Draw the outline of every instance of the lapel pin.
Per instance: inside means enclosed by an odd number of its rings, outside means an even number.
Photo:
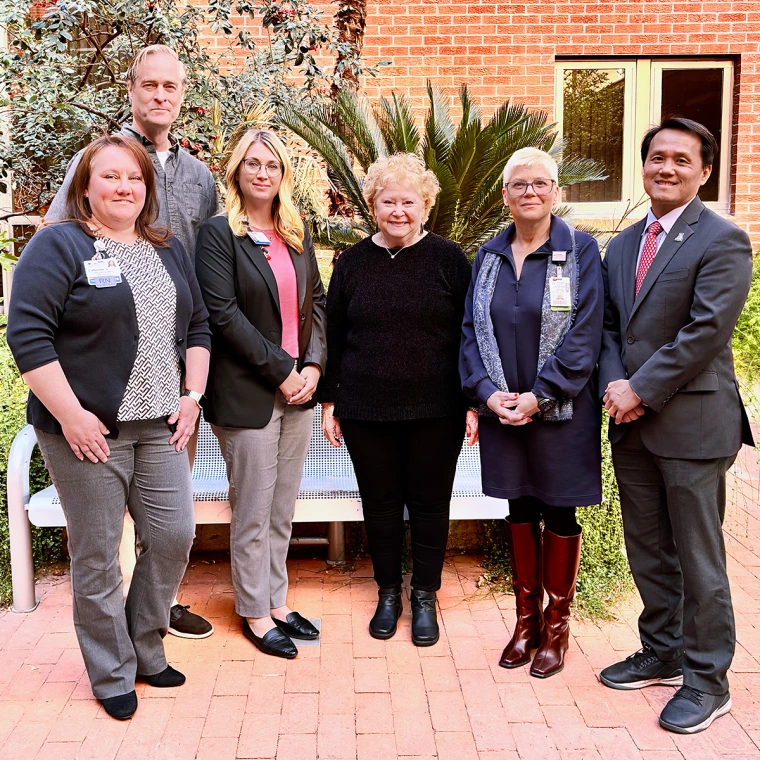
[[[683,242],[684,238],[684,233],[679,233],[675,238],[675,242]]]

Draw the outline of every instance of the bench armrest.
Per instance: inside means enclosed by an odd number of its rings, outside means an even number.
[[[13,597],[13,612],[32,612],[39,602],[35,598],[31,527],[26,511],[30,498],[30,461],[37,441],[34,429],[31,425],[26,425],[15,437],[9,453],[7,471],[7,493]]]

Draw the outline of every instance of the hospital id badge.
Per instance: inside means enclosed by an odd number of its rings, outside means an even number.
[[[269,246],[271,243],[270,239],[263,233],[259,231],[249,229],[247,234],[254,243],[255,244],[261,246]]]
[[[102,259],[94,259],[84,262],[85,271],[89,284],[98,288],[113,287],[122,282],[122,278],[118,262],[112,258],[104,258]]]
[[[551,277],[549,282],[550,288],[550,309],[557,311],[569,311],[571,308],[571,302],[570,279],[567,277]]]

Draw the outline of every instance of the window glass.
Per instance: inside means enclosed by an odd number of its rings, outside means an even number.
[[[719,147],[722,143],[722,132],[723,109],[722,98],[724,69],[681,69],[662,70],[662,93],[661,114],[663,119],[676,116],[688,118],[698,122],[707,127],[715,137]],[[711,176],[698,194],[703,201],[715,201],[719,200],[720,163],[717,159],[713,164]]]
[[[568,153],[573,156],[592,159],[602,164],[608,177],[605,181],[577,183],[566,187],[566,199],[570,202],[581,202],[620,201],[622,197],[625,77],[625,69],[565,69],[563,77],[563,135]]]

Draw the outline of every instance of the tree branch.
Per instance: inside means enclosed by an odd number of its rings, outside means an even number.
[[[91,107],[71,100],[68,105],[78,108],[107,121],[109,129],[113,128],[117,130],[120,126],[120,124],[107,114]]]

